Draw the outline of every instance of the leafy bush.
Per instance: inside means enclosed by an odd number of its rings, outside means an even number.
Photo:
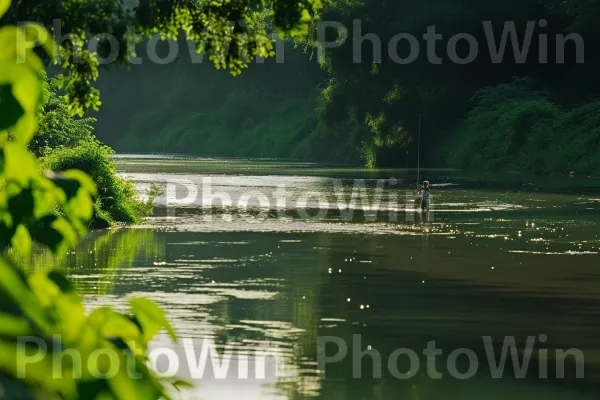
[[[51,80],[44,85],[44,104],[37,115],[39,123],[35,134],[28,146],[29,150],[40,159],[43,168],[55,171],[62,171],[77,169],[85,172],[91,177],[98,189],[98,196],[94,204],[94,211],[91,227],[102,228],[118,223],[130,224],[139,222],[141,218],[151,214],[153,198],[151,195],[147,201],[139,200],[137,191],[132,183],[117,176],[114,163],[110,157],[114,153],[112,149],[98,141],[94,134],[94,125],[95,119],[73,116],[65,99],[59,95],[56,80]]]
[[[115,164],[111,157],[113,150],[95,140],[79,143],[73,148],[59,148],[48,153],[41,161],[43,168],[55,171],[62,171],[72,169],[78,169],[88,174],[96,184],[98,191],[98,196],[94,206],[94,216],[92,220],[92,226],[97,228],[110,226],[116,223],[124,223],[129,224],[138,223],[140,219],[151,214],[153,198],[151,197],[145,201],[139,199],[137,190],[132,182],[119,177],[116,173]]]
[[[573,170],[583,173],[596,174],[600,172],[600,162],[597,155],[600,150],[600,102],[591,102],[567,112],[551,103],[542,91],[532,89],[529,81],[516,80],[511,83],[481,90],[475,98],[476,106],[459,126],[455,135],[448,147],[447,160],[451,166],[465,169],[494,171],[507,170],[527,171],[536,174],[567,173]]]

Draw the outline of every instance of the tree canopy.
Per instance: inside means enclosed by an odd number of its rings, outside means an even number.
[[[233,75],[238,75],[255,56],[268,57],[275,55],[265,18],[270,21],[278,34],[287,37],[299,37],[307,34],[310,23],[317,15],[322,6],[321,0],[142,0],[138,1],[104,0],[93,1],[81,0],[60,1],[17,0],[13,3],[2,20],[2,24],[16,24],[25,21],[33,21],[51,30],[59,42],[57,48],[45,58],[57,63],[63,73],[59,78],[59,84],[66,92],[67,99],[75,112],[81,115],[89,108],[98,109],[101,104],[99,92],[93,85],[98,77],[100,64],[99,59],[106,59],[116,50],[111,64],[126,64],[135,54],[132,45],[142,37],[148,38],[158,34],[163,38],[177,39],[183,33],[187,39],[194,41],[198,52],[204,52],[216,67],[230,70]],[[40,39],[41,31],[37,31],[28,39]]]
[[[116,32],[132,19],[140,22],[141,31],[146,34],[163,30],[164,35],[175,37],[181,29],[196,39],[206,34],[205,46],[216,65],[230,68],[235,74],[244,64],[240,44],[250,43],[250,54],[268,55],[271,42],[263,40],[265,31],[251,40],[242,34],[248,27],[233,28],[224,21],[244,19],[253,8],[272,6],[274,23],[283,34],[299,35],[319,4],[310,0],[265,2],[261,1],[143,1],[133,12],[118,0],[96,1],[20,1],[0,0],[0,168],[0,339],[0,388],[5,398],[117,399],[168,399],[167,385],[177,387],[180,382],[161,379],[146,365],[148,342],[163,328],[176,340],[175,334],[164,313],[155,303],[143,298],[131,299],[128,313],[118,312],[108,307],[102,307],[87,314],[73,284],[59,271],[40,271],[26,275],[33,242],[46,246],[56,254],[64,254],[86,232],[94,211],[93,201],[99,193],[97,185],[81,168],[62,170],[58,173],[42,170],[38,159],[30,150],[45,156],[47,147],[66,145],[89,134],[90,120],[70,120],[64,110],[82,114],[87,108],[97,108],[100,104],[97,91],[92,86],[98,75],[98,59],[92,50],[80,50],[81,62],[77,60],[77,46],[82,45],[90,34]],[[24,346],[20,340],[25,336],[36,339],[36,344],[59,352],[63,349],[76,350],[82,362],[63,363],[57,368],[51,355],[27,361],[23,356]],[[66,92],[66,98],[58,99],[46,86],[45,61],[55,62],[57,53],[61,56],[59,67],[66,73],[56,81]],[[73,35],[66,43],[54,43],[44,26],[49,26],[54,18],[61,18]],[[108,365],[112,373],[99,373],[89,361],[100,352],[117,357],[118,365]],[[232,52],[224,52],[219,40],[225,36],[233,37]],[[57,123],[64,124],[67,131],[56,134]],[[41,44],[41,49],[21,45],[25,42]],[[26,265],[21,269],[14,264],[15,257]],[[123,63],[130,54],[122,57]]]

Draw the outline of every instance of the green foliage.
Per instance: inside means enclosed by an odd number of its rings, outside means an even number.
[[[365,142],[363,142],[361,149],[361,153],[365,167],[369,168],[370,169],[375,168],[377,163],[376,158],[376,152],[373,145],[370,145]]]
[[[0,46],[3,50],[0,54],[0,81],[5,87],[10,87],[9,100],[0,102],[0,113],[3,117],[0,129],[0,188],[0,252],[12,246],[25,256],[29,254],[32,240],[38,241],[57,251],[75,243],[78,235],[84,233],[92,213],[91,199],[96,193],[96,188],[89,178],[79,171],[66,170],[61,174],[40,174],[35,157],[26,148],[37,128],[36,118],[39,105],[42,100],[44,75],[43,65],[38,57],[30,49],[25,58],[26,63],[17,63],[15,48],[17,44],[16,37],[20,35],[27,35],[29,27],[18,28],[9,26],[0,29]],[[53,213],[57,204],[61,208],[60,216]],[[19,107],[15,106],[14,101],[18,102]]]
[[[483,89],[474,99],[477,105],[458,128],[458,132],[448,150],[448,161],[453,166],[466,169],[495,171],[504,170],[519,170],[538,174],[559,173],[565,174],[572,170],[584,173],[597,174],[600,170],[600,166],[597,155],[600,150],[600,119],[598,115],[600,103],[594,102],[566,111],[554,105],[539,91],[532,90],[528,81],[517,80],[512,83]]]
[[[173,333],[172,329],[156,305],[146,299],[132,299],[131,304],[131,315],[122,314],[105,307],[97,309],[86,315],[81,300],[68,280],[60,273],[56,271],[34,273],[26,279],[13,268],[0,259],[0,295],[3,299],[0,306],[1,333],[0,348],[3,356],[0,362],[0,369],[12,376],[25,375],[20,382],[26,384],[28,396],[59,396],[65,399],[89,398],[134,399],[159,399],[164,393],[163,385],[148,369],[144,355],[149,339],[163,328]],[[74,362],[53,363],[53,358],[68,349],[81,357],[82,363]],[[99,351],[113,356],[112,360],[100,362],[96,371],[94,363],[87,362]],[[24,346],[17,338],[26,336],[34,338],[36,345]],[[10,383],[14,378],[5,377],[1,381],[4,387],[18,386],[19,382]],[[135,367],[142,379],[135,379],[126,366]],[[44,350],[39,358],[31,356],[40,348]],[[97,371],[112,371],[104,375]],[[8,392],[8,399],[16,395]]]
[[[147,38],[159,33],[163,38],[177,39],[181,33],[196,43],[199,52],[205,53],[216,68],[228,69],[233,75],[239,75],[254,56],[268,57],[274,55],[272,40],[263,21],[265,10],[279,34],[288,37],[300,37],[307,34],[310,22],[315,18],[322,5],[321,0],[225,0],[203,1],[175,0],[143,0],[136,2],[113,0],[85,1],[81,0],[55,2],[55,1],[22,0],[14,3],[8,12],[5,22],[34,21],[51,28],[54,20],[61,20],[61,32],[69,38],[51,53],[51,59],[59,65],[63,72],[58,82],[60,87],[66,91],[66,97],[72,110],[81,116],[88,107],[97,110],[101,104],[98,90],[93,85],[99,75],[99,62],[97,56],[88,51],[87,43],[95,35],[108,33],[117,38],[119,51],[114,61],[118,64],[125,64],[136,54],[131,44],[135,42],[137,34]],[[107,39],[101,39],[98,46],[98,55],[104,58],[110,55],[111,47]],[[137,32],[128,32],[127,27],[136,27]]]
[[[122,399],[153,399],[166,398],[164,384],[147,367],[145,352],[149,341],[159,330],[166,329],[174,339],[174,333],[163,313],[154,303],[144,299],[131,300],[131,315],[125,315],[108,308],[97,309],[86,315],[80,298],[67,278],[58,271],[36,272],[27,277],[3,256],[10,247],[26,263],[30,257],[32,240],[45,245],[58,255],[76,243],[78,236],[86,232],[87,224],[92,216],[92,199],[96,194],[96,186],[86,174],[78,170],[67,170],[61,173],[42,173],[35,156],[26,149],[37,129],[37,117],[42,101],[45,76],[42,62],[33,51],[27,50],[22,63],[23,50],[17,51],[18,36],[28,36],[32,29],[47,34],[41,27],[21,26],[7,26],[0,28],[0,83],[2,98],[0,104],[0,229],[0,293],[0,381],[3,398]],[[55,365],[52,356],[64,350],[75,351],[82,361]],[[119,362],[109,365],[103,360],[94,374],[92,358],[98,360],[98,351],[111,353]],[[21,340],[25,335],[35,340],[36,344],[49,351],[38,357],[30,357],[30,351],[39,349]],[[10,5],[10,0],[0,0],[0,19]],[[141,377],[132,376],[128,366],[135,366]],[[52,50],[51,41],[44,42],[47,52]],[[110,376],[106,367],[112,367]]]
[[[416,137],[419,130],[419,114],[423,114],[422,141],[424,148],[421,161],[430,165],[438,160],[431,155],[437,147],[470,110],[469,99],[483,87],[491,87],[510,80],[513,76],[530,77],[540,82],[551,93],[554,102],[568,108],[600,95],[600,80],[596,71],[600,57],[586,50],[584,64],[575,64],[575,46],[571,40],[566,47],[565,62],[556,62],[557,36],[580,31],[585,26],[585,49],[594,48],[600,41],[595,24],[599,9],[596,1],[526,0],[509,0],[504,2],[457,0],[392,1],[373,0],[360,2],[347,1],[325,2],[320,19],[342,23],[348,30],[348,37],[343,45],[329,49],[319,61],[332,76],[329,87],[324,88],[319,116],[327,128],[336,129],[340,126],[355,126],[358,130],[366,123],[372,130],[366,142],[374,144],[378,162],[404,166],[406,149],[410,150],[412,165],[416,165]],[[502,63],[494,63],[488,53],[488,40],[482,22],[491,21],[495,35],[495,45],[499,48],[502,30],[506,21],[514,21],[521,44],[528,21],[545,19],[548,25],[542,30],[548,40],[548,63],[541,62],[538,55],[545,50],[541,41],[531,40],[525,63],[514,60],[510,39]],[[473,37],[480,46],[475,62],[459,65],[449,57],[447,47],[452,36],[466,33]],[[390,55],[390,44],[402,59],[410,53],[406,40],[392,44],[391,38],[401,33],[409,33],[418,39],[418,48],[410,46],[417,60],[407,64],[395,62]],[[361,62],[354,61],[358,55],[356,38],[358,33],[352,22],[360,18]],[[308,44],[314,50],[319,49],[316,26],[309,36]],[[441,40],[426,42],[423,36],[432,26]],[[339,33],[332,29],[326,33],[326,41],[334,41]],[[461,57],[466,54],[466,46],[458,45],[457,50]],[[439,60],[430,57],[432,48]],[[533,36],[543,32],[536,27]],[[381,54],[381,60],[374,58],[374,53]],[[381,51],[373,51],[379,44]],[[374,34],[379,40],[371,40]]]
[[[548,97],[548,93],[540,87],[540,84],[531,78],[514,78],[511,82],[502,85],[485,87],[477,91],[475,95],[470,101],[476,104],[477,110],[481,111],[492,108],[505,101],[516,100],[536,100],[545,101]]]
[[[146,201],[138,199],[138,192],[133,183],[117,175],[114,161],[110,158],[114,151],[94,140],[80,142],[74,147],[62,147],[49,152],[42,158],[41,163],[44,169],[56,171],[62,171],[75,169],[87,173],[95,183],[98,189],[98,194],[94,207],[94,217],[91,225],[96,228],[109,226],[116,223],[137,224],[142,218],[151,215],[153,198],[151,195]]]
[[[366,165],[366,149],[374,149],[373,145],[367,146],[366,144],[370,139],[370,132],[366,126],[354,123],[345,122],[333,125],[327,125],[320,122],[312,132],[306,141],[306,153],[305,158],[322,161],[330,162],[347,163],[357,165]],[[376,153],[372,154],[376,159]]]
[[[10,248],[26,260],[30,256],[32,240],[45,244],[56,254],[63,252],[85,232],[93,212],[92,200],[97,194],[102,210],[109,209],[120,218],[131,218],[137,205],[119,205],[119,201],[128,200],[135,191],[133,186],[115,177],[114,166],[108,160],[109,150],[94,141],[78,140],[89,134],[89,121],[73,122],[68,132],[56,132],[56,122],[65,116],[60,105],[51,98],[42,112],[48,119],[43,121],[36,142],[30,142],[37,131],[44,91],[44,63],[31,48],[16,48],[19,43],[41,44],[46,52],[46,60],[56,61],[65,74],[57,78],[57,86],[66,91],[67,110],[80,115],[89,108],[97,109],[100,105],[99,92],[92,86],[98,77],[98,58],[82,47],[91,34],[109,33],[126,42],[125,27],[137,25],[146,37],[159,32],[165,37],[176,38],[182,31],[195,40],[217,68],[228,68],[235,76],[246,66],[250,55],[272,56],[272,44],[263,25],[254,24],[251,15],[256,10],[269,8],[278,33],[294,37],[304,34],[322,3],[318,0],[244,0],[232,1],[142,0],[133,13],[121,0],[41,2],[34,0],[0,0],[0,17],[5,25],[0,28],[0,222],[0,252]],[[175,335],[162,310],[156,304],[143,298],[131,300],[131,315],[122,314],[104,306],[86,316],[83,305],[73,286],[64,275],[55,271],[35,273],[27,277],[2,257],[0,263],[0,380],[3,396],[10,398],[116,399],[124,400],[168,398],[164,385],[147,367],[145,353],[148,343],[156,333],[165,328],[175,340]],[[22,353],[19,336],[34,336],[54,353],[73,349],[81,358],[81,362],[63,363],[57,367],[51,361],[52,355],[33,359]],[[43,26],[28,24],[18,27],[11,25],[24,20],[35,20],[48,27],[55,20],[61,20],[69,38],[57,48]],[[116,371],[104,361],[99,368],[104,374],[92,373],[90,359],[99,352],[109,352],[117,357]],[[33,151],[44,157],[44,164],[65,172],[43,174],[34,155],[27,149],[30,144]],[[121,43],[118,61],[125,62],[134,52]],[[106,41],[101,41],[98,52],[101,57],[107,55]],[[83,172],[86,168],[100,184],[99,194],[93,180]],[[129,374],[133,370],[142,375],[138,377]]]
[[[566,17],[570,22],[570,29],[577,32],[591,30],[595,30],[597,21],[600,14],[600,4],[595,0],[580,0],[576,1],[554,0],[542,0],[542,3],[550,9],[557,15]]]
[[[292,157],[303,158],[303,144],[316,123],[313,113],[313,107],[310,99],[281,99],[269,108],[267,113],[245,114],[243,108],[233,109],[227,103],[211,113],[196,113],[165,121],[160,121],[165,117],[163,113],[137,115],[131,126],[128,134],[115,145],[121,152],[150,152],[201,153],[213,155],[245,157]],[[151,133],[143,127],[154,124],[158,128]],[[260,106],[257,100],[248,104],[252,110]],[[240,96],[252,98],[253,94],[247,93]],[[139,142],[147,135],[150,140]],[[238,105],[242,98],[235,100]]]
[[[50,81],[45,85],[44,96],[45,100],[43,108],[40,111],[38,117],[38,128],[35,135],[29,145],[29,150],[38,157],[42,157],[49,152],[64,147],[73,147],[82,142],[92,141],[96,142],[97,140],[94,135],[94,123],[97,121],[93,118],[80,118],[74,117],[64,98],[58,95],[58,88],[56,79]]]
[[[114,151],[97,140],[94,134],[94,118],[80,118],[73,116],[65,99],[58,95],[57,81],[53,80],[45,85],[44,104],[38,114],[39,125],[35,134],[28,146],[30,151],[41,160],[42,169],[60,172],[70,170],[81,170],[91,177],[97,188],[97,193],[91,226],[97,228],[107,227],[119,223],[136,223],[152,213],[152,204],[155,193],[146,201],[139,200],[137,192],[133,184],[116,175],[115,165],[111,158]]]

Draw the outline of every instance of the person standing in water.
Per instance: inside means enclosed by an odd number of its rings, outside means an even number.
[[[428,215],[430,207],[430,185],[428,181],[424,181],[422,187],[422,193],[421,208],[422,212],[427,214]]]

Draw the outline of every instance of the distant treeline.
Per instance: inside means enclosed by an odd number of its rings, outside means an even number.
[[[97,136],[119,152],[163,152],[248,157],[274,157],[308,159],[331,154],[331,148],[319,155],[318,145],[313,142],[318,120],[315,110],[320,90],[319,86],[328,76],[301,49],[296,49],[292,43],[287,43],[284,62],[279,65],[273,57],[262,63],[254,63],[241,76],[233,77],[226,71],[216,70],[212,64],[206,62],[195,64],[191,63],[187,51],[173,63],[162,65],[147,63],[132,67],[131,71],[121,70],[110,72],[101,77],[99,86],[104,100],[98,119]]]
[[[99,117],[97,136],[120,152],[177,152],[231,156],[282,157],[334,161],[373,166],[403,166],[416,164],[416,137],[422,113],[422,164],[429,166],[447,166],[493,170],[520,170],[537,173],[567,173],[572,170],[587,173],[600,173],[596,160],[599,150],[597,106],[600,84],[598,73],[600,34],[595,27],[600,8],[595,1],[519,0],[473,2],[469,0],[425,0],[420,2],[375,0],[367,1],[328,1],[320,20],[340,22],[350,30],[345,44],[327,50],[326,57],[317,60],[318,40],[316,24],[308,42],[286,44],[284,63],[271,59],[262,64],[253,64],[239,77],[232,78],[227,72],[214,70],[211,65],[192,64],[187,53],[174,63],[162,66],[146,63],[128,72],[118,70],[104,75],[100,88],[106,101]],[[461,65],[448,58],[448,40],[458,34],[471,36],[479,45],[478,56]],[[399,41],[393,55],[387,49],[398,33],[412,34],[418,41],[422,55],[409,64],[398,63],[398,57],[406,59],[411,50],[408,40]],[[467,59],[473,48],[465,39],[452,43],[455,58]],[[501,63],[489,54],[491,28],[495,36],[495,52],[504,44],[506,50]],[[442,39],[430,43],[424,36],[433,26]],[[379,42],[384,51],[380,60],[373,49]],[[355,62],[357,40],[360,41],[361,62]],[[325,40],[335,40],[336,31],[329,29]],[[441,62],[432,62],[431,51],[438,55]],[[360,32],[355,32],[355,20],[360,18]],[[517,57],[513,44],[522,54]]]

